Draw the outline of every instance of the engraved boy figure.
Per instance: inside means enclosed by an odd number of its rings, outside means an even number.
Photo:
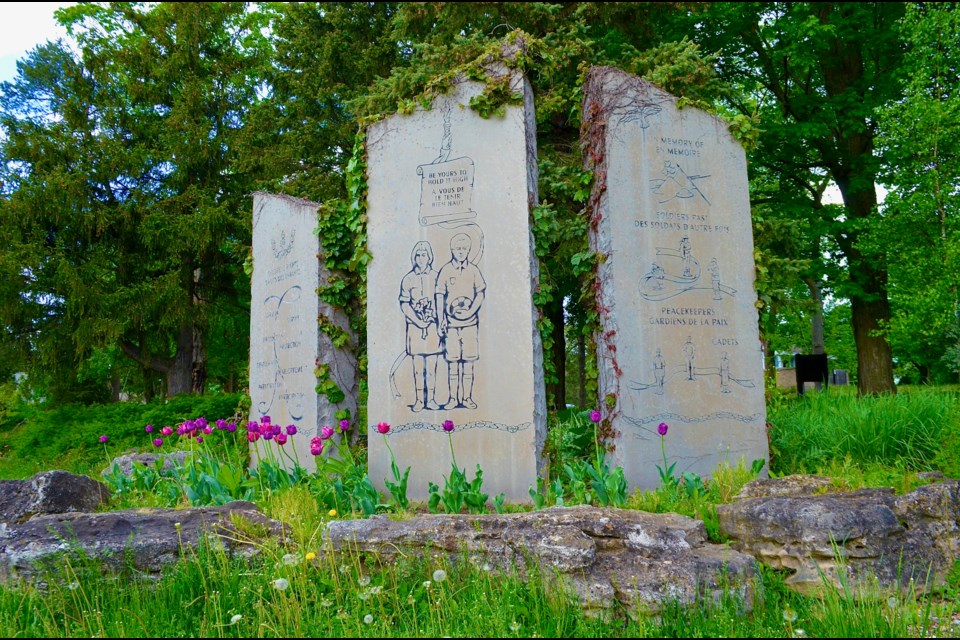
[[[420,241],[415,244],[411,253],[412,269],[402,279],[399,298],[400,306],[406,320],[406,353],[412,358],[416,396],[415,404],[409,405],[414,413],[424,409],[433,410],[440,409],[435,399],[436,375],[438,356],[442,351],[437,323],[437,315],[435,306],[437,273],[433,268],[434,255],[430,242]]]
[[[450,245],[452,260],[442,267],[438,275],[436,287],[436,305],[439,321],[439,334],[443,340],[443,350],[445,359],[448,363],[450,398],[445,408],[459,408],[476,409],[477,405],[472,398],[474,382],[474,363],[479,359],[478,326],[478,312],[484,300],[486,284],[480,270],[468,260],[472,242],[467,234],[460,233],[453,236]]]

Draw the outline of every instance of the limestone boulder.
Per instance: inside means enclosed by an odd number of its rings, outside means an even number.
[[[165,566],[178,560],[184,552],[196,548],[205,538],[209,544],[221,545],[231,553],[249,555],[259,552],[257,544],[266,538],[285,538],[283,523],[266,518],[251,502],[235,501],[223,506],[180,509],[142,509],[97,513],[83,513],[36,516],[25,523],[0,525],[0,580],[6,581],[14,578],[33,579],[43,574],[43,567],[48,566],[55,569],[61,566],[63,557],[71,552],[79,552],[92,559],[101,561],[106,568],[127,567],[146,575],[155,575]]]
[[[732,546],[777,569],[788,569],[793,572],[785,582],[791,588],[802,593],[819,593],[828,583],[839,587],[844,581],[862,594],[875,587],[925,590],[942,581],[960,553],[960,483],[951,481],[928,485],[902,496],[896,496],[892,489],[867,489],[850,492],[832,492],[821,482],[800,479],[793,481],[756,481],[747,486],[734,503],[718,506],[721,531],[732,538]]]
[[[58,470],[39,473],[27,480],[0,480],[0,523],[16,524],[21,523],[38,514],[52,514],[93,511],[109,501],[111,495],[107,486],[88,477]]]
[[[441,556],[455,564],[465,558],[478,566],[504,573],[515,572],[524,579],[536,570],[553,585],[575,596],[589,613],[606,614],[619,603],[631,614],[639,612],[657,614],[668,601],[691,605],[703,598],[716,599],[722,592],[733,590],[749,608],[752,602],[756,564],[753,558],[726,547],[709,543],[703,522],[678,515],[581,506],[552,508],[528,513],[489,515],[423,515],[399,522],[382,516],[364,520],[345,520],[328,523],[325,536],[331,551],[368,551],[386,562],[400,554],[413,554],[423,557]]]
[[[132,453],[119,456],[113,460],[109,466],[103,470],[103,474],[112,473],[114,468],[119,468],[126,477],[132,477],[133,467],[137,463],[153,468],[158,460],[162,461],[161,472],[167,472],[176,467],[182,467],[187,459],[192,453],[188,451],[173,451],[161,454],[155,453]]]

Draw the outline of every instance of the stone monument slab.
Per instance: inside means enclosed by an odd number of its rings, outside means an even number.
[[[335,348],[329,336],[320,330],[318,319],[322,318],[349,332],[349,322],[345,315],[319,299],[317,289],[330,278],[320,258],[322,250],[315,234],[318,204],[282,195],[255,193],[253,215],[253,272],[251,282],[250,370],[251,420],[259,421],[265,416],[285,428],[289,424],[297,425],[298,432],[283,445],[261,439],[251,446],[253,463],[266,456],[283,461],[289,468],[296,460],[307,470],[315,470],[315,461],[310,453],[309,440],[318,434],[321,425],[336,425],[335,413],[341,409],[349,411],[352,419],[357,415],[357,366],[355,357],[348,348]],[[329,376],[345,394],[345,399],[336,403],[316,391],[318,373]]]
[[[589,71],[584,92],[585,164],[596,173],[591,203],[591,247],[599,254],[597,301],[602,329],[597,337],[600,398],[616,439],[612,463],[623,466],[631,487],[654,488],[661,482],[657,466],[663,466],[658,425],[668,424],[665,446],[668,465],[676,461],[675,474],[688,471],[707,476],[720,463],[767,458],[762,351],[758,331],[752,233],[745,154],[722,120],[693,107],[677,108],[677,99],[652,84],[617,69],[600,66]]]
[[[368,270],[369,476],[381,489],[391,476],[390,453],[376,427],[379,422],[390,423],[389,442],[401,471],[412,466],[408,494],[412,499],[426,499],[429,481],[442,487],[451,470],[451,449],[442,424],[451,419],[455,425],[452,437],[457,463],[472,478],[478,463],[484,472],[484,489],[491,497],[503,492],[510,501],[529,501],[528,490],[542,469],[546,411],[542,371],[542,352],[532,297],[539,278],[529,223],[530,210],[536,203],[537,168],[532,93],[524,76],[512,75],[513,90],[525,96],[521,106],[507,106],[505,116],[482,119],[467,104],[484,89],[481,83],[459,80],[448,94],[435,98],[431,109],[391,117],[370,127],[367,136],[368,186],[368,246],[373,258]]]

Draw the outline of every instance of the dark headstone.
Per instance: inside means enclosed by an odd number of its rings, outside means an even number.
[[[803,395],[805,382],[811,382],[827,384],[828,380],[828,363],[826,354],[818,354],[806,355],[796,354],[795,359],[798,394]]]

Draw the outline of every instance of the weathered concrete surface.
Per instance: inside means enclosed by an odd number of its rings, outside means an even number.
[[[284,446],[288,455],[281,454],[276,440],[259,439],[252,447],[253,462],[265,456],[292,467],[290,459],[295,458],[309,471],[316,469],[309,443],[323,425],[337,426],[336,411],[347,410],[353,420],[357,415],[358,376],[355,351],[358,339],[350,330],[347,315],[319,299],[318,288],[328,285],[332,275],[322,259],[323,249],[316,234],[318,204],[282,195],[254,193],[253,214],[253,272],[251,280],[250,371],[251,419],[257,421],[269,415],[272,423],[284,427],[293,423],[299,430]],[[315,391],[319,382],[334,382],[345,397],[334,404],[327,395]],[[347,345],[334,346],[334,334],[348,337]],[[321,331],[321,324],[329,328]]]
[[[74,549],[113,568],[129,567],[148,575],[159,573],[162,567],[178,560],[184,551],[196,547],[205,535],[211,543],[221,544],[232,553],[252,555],[258,552],[257,537],[251,538],[251,532],[256,532],[260,538],[284,536],[283,524],[266,518],[253,503],[238,501],[219,507],[204,507],[181,509],[144,509],[97,513],[84,513],[37,516],[20,525],[0,525],[0,580],[18,578],[31,579],[41,574],[41,567],[45,562],[54,569],[61,568],[64,555]],[[241,527],[236,526],[238,521],[246,522]]]
[[[583,125],[584,162],[595,178],[589,205],[591,247],[598,255],[596,298],[601,327],[596,336],[599,396],[607,427],[615,436],[611,466],[622,466],[630,486],[648,489],[659,487],[662,462],[658,424],[670,426],[665,442],[668,464],[676,463],[675,474],[689,471],[707,477],[720,463],[767,459],[762,361],[754,283],[753,241],[745,153],[721,119],[692,107],[677,108],[677,98],[638,77],[608,66],[590,69],[584,86]]]
[[[390,423],[389,443],[401,471],[410,466],[409,496],[426,500],[429,481],[441,485],[451,469],[450,444],[442,425],[447,419],[457,424],[452,436],[458,464],[472,477],[478,463],[484,472],[484,489],[492,496],[502,493],[512,502],[527,502],[545,463],[542,451],[546,433],[546,410],[541,345],[533,296],[538,287],[538,265],[530,229],[531,210],[537,203],[537,161],[532,89],[522,74],[509,73],[511,90],[525,97],[521,105],[505,105],[503,117],[482,118],[468,105],[484,88],[482,83],[459,79],[447,94],[436,97],[431,109],[419,108],[409,115],[397,114],[370,127],[367,134],[368,216],[368,248],[373,258],[368,268],[367,317],[369,372],[369,477],[383,491],[385,478],[392,478],[390,453],[375,426],[380,422]],[[490,73],[506,75],[506,68],[494,66]]]
[[[380,516],[366,520],[333,521],[327,525],[326,539],[333,550],[371,552],[388,561],[400,553],[424,556],[446,555],[452,563],[466,556],[480,567],[487,563],[492,570],[526,576],[538,566],[545,579],[575,596],[588,612],[605,613],[618,603],[631,612],[658,613],[668,601],[691,605],[701,598],[716,598],[725,589],[734,590],[749,607],[752,602],[755,561],[750,557],[720,545],[708,544],[703,522],[675,514],[653,514],[644,512],[580,506],[567,508],[558,507],[527,513],[495,515],[426,515],[399,521]]]
[[[27,480],[0,480],[0,523],[19,524],[38,514],[66,513],[92,511],[107,503],[111,495],[107,486],[88,477],[59,470],[40,472]]]
[[[928,485],[902,496],[896,496],[892,489],[867,489],[845,493],[782,495],[783,482],[778,486],[771,481],[757,481],[745,488],[737,502],[718,506],[721,531],[733,539],[733,547],[774,568],[784,568],[794,571],[785,584],[800,593],[818,593],[827,582],[839,586],[844,571],[849,584],[860,590],[876,587],[925,590],[943,581],[946,573],[960,556],[960,482],[951,481]],[[812,486],[808,478],[792,484]],[[771,495],[764,495],[766,486]]]

